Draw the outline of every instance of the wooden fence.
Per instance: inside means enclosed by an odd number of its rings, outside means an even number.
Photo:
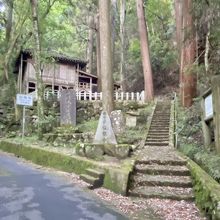
[[[144,102],[144,91],[140,92],[114,92],[114,100],[117,101],[129,101]],[[77,100],[84,101],[88,100],[91,101],[101,101],[103,96],[102,97],[102,92],[98,93],[98,92],[91,93],[93,92],[76,92]],[[60,96],[60,92],[58,91],[53,91],[55,92],[49,91],[45,91],[45,100],[48,100],[50,97],[55,96],[59,101]],[[31,93],[36,100],[36,92]]]

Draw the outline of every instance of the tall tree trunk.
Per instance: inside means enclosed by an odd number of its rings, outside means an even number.
[[[38,135],[39,139],[42,139],[43,134],[43,130],[44,124],[43,126],[44,116],[44,88],[41,75],[41,69],[40,50],[40,43],[38,17],[38,0],[30,0],[32,12],[33,31],[34,43],[34,51],[33,55],[34,59],[34,65],[37,82],[37,100],[38,120]]]
[[[98,89],[97,87],[98,92],[101,92],[102,91],[101,87],[102,89],[101,82],[101,57],[100,52],[101,54],[100,47],[100,34],[99,19],[99,14],[97,14],[95,22],[96,24],[96,54],[97,70],[97,75],[98,79],[97,84]]]
[[[8,0],[7,3],[7,14],[6,29],[6,42],[8,45],[10,38],[12,29],[13,17],[13,12],[14,0]]]
[[[101,82],[102,80],[103,105],[103,109],[109,113],[107,114],[110,114],[114,107],[113,96],[113,85],[112,64],[112,53],[111,34],[110,13],[110,0],[99,0],[99,4],[100,22],[100,40],[101,62],[101,73],[102,77]]]
[[[143,0],[136,0],[137,12],[138,21],[140,40],[141,50],[142,62],[144,75],[145,95],[145,101],[149,101],[153,100],[154,96],[153,82],[152,75],[151,63],[150,58],[149,51],[148,38],[148,34],[146,26],[145,16],[143,4]]]
[[[125,52],[124,50],[125,46],[125,25],[126,7],[126,1],[124,0],[120,0],[120,39],[121,43],[120,52],[120,69],[121,83],[122,91],[126,91],[126,83],[125,66],[125,62],[124,58]]]
[[[93,39],[94,35],[93,37],[94,29],[94,18],[91,14],[89,17],[89,23],[88,21],[89,25],[88,24],[89,28],[88,41],[87,53],[87,57],[88,63],[86,69],[88,73],[92,73],[93,57],[93,50],[94,40]]]
[[[179,72],[179,85],[180,91],[179,89],[180,95],[181,98],[182,96],[183,76],[183,72],[182,67],[183,69],[182,62],[182,55],[181,57],[182,49],[182,45],[184,40],[183,38],[184,34],[183,27],[183,1],[181,0],[176,0],[174,1],[175,11],[176,29],[176,40],[178,56]]]
[[[182,33],[183,17],[183,11],[182,7],[183,1],[181,0],[176,0],[174,1],[175,7],[175,12],[176,28],[176,40],[178,53],[179,57],[181,56],[181,52],[182,38]],[[180,58],[179,59],[180,61]]]
[[[10,55],[11,50],[10,43],[12,32],[13,17],[13,13],[14,1],[12,0],[8,0],[6,6],[6,12],[7,16],[6,23],[5,42],[5,53],[3,65],[4,73],[4,77],[5,81],[8,81],[9,79],[9,73],[10,59],[11,53]],[[12,49],[13,51],[13,48]]]
[[[193,9],[192,4],[192,0],[187,0],[183,1],[183,15],[184,13],[183,22],[183,38],[181,56],[181,66],[180,68],[182,76],[181,80],[180,85],[183,85],[180,87],[181,91],[181,97],[182,105],[185,107],[189,107],[193,104],[193,99],[196,95],[196,90],[197,78],[195,73],[194,66],[193,67],[196,57],[196,35],[193,21],[192,10]]]
[[[210,36],[210,21],[208,21],[207,26],[206,42],[205,50],[204,61],[206,73],[208,76],[209,66],[209,56],[210,44],[209,40]]]
[[[114,58],[115,50],[115,46],[117,31],[116,32],[117,18],[118,11],[117,6],[117,0],[111,0],[111,18],[112,32],[111,30],[112,34],[112,42],[111,40],[112,46],[112,52],[113,56],[112,58],[113,64],[115,63],[114,60],[115,56]],[[114,65],[113,68],[114,70]]]

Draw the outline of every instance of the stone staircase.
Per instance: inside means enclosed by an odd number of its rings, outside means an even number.
[[[86,168],[86,174],[81,174],[80,177],[82,180],[89,184],[88,188],[93,189],[97,188],[102,186],[104,181],[104,172],[100,170],[88,168],[87,170]]]
[[[170,111],[170,102],[164,102],[166,103],[160,102],[158,102],[156,107],[154,113],[149,131],[145,144],[145,145],[150,146],[168,146],[169,144],[169,131]]]
[[[194,198],[192,187],[192,182],[190,177],[190,173],[186,165],[187,161],[179,156],[174,148],[169,147],[169,138],[170,116],[170,112],[171,106],[170,102],[158,102],[156,107],[154,113],[151,124],[145,144],[144,148],[139,150],[138,154],[138,158],[135,165],[133,174],[131,176],[131,182],[129,192],[130,196],[146,198],[157,198],[179,200],[193,200]]]

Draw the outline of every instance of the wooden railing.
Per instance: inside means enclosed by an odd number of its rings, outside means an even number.
[[[131,101],[144,102],[144,91],[140,92],[120,92],[116,91],[118,92],[114,92],[114,100],[117,101]],[[101,91],[100,93],[96,92],[92,93],[93,92],[76,92],[76,94],[77,100],[86,101],[84,100],[95,101],[101,101],[103,97]],[[50,91],[45,91],[45,100],[48,100],[50,97],[55,96],[59,101],[60,95],[60,91],[54,91],[48,90]],[[32,95],[36,100],[36,92],[33,92]]]

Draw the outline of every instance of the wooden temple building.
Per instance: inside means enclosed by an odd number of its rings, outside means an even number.
[[[45,89],[50,89],[53,93],[65,89],[73,89],[78,92],[97,92],[98,77],[90,73],[85,72],[87,62],[79,59],[75,59],[67,56],[61,55],[52,55],[48,58],[53,62],[45,62],[42,67],[41,74],[42,80],[45,85]],[[33,64],[33,59],[32,55],[30,51],[22,51],[17,60],[15,73],[18,74],[18,88],[20,93],[31,93],[36,91],[36,81],[35,70]]]

